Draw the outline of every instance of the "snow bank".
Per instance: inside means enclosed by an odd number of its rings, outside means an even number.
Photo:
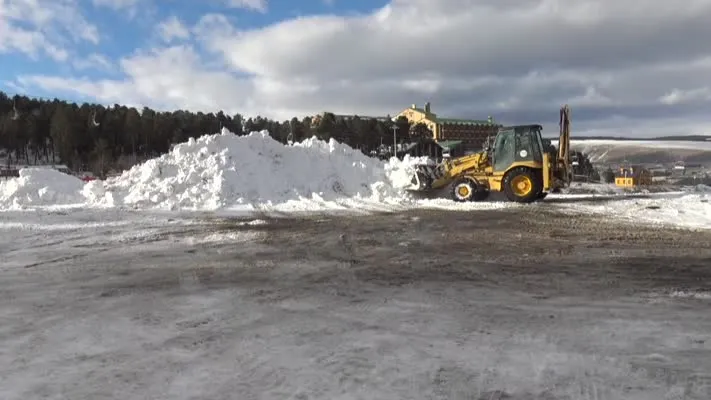
[[[561,190],[562,196],[569,195],[591,194],[609,196],[619,196],[660,193],[677,193],[681,191],[686,191],[703,192],[705,189],[694,187],[688,190],[683,187],[676,187],[668,185],[651,185],[647,186],[626,188],[627,187],[619,187],[613,183],[577,182],[572,182],[570,186]]]
[[[0,209],[34,209],[64,205],[99,207],[128,207],[142,209],[165,210],[247,212],[253,211],[310,212],[351,212],[396,211],[411,208],[430,208],[463,211],[525,206],[514,203],[493,201],[469,203],[456,203],[448,199],[423,199],[406,191],[417,163],[434,164],[433,159],[405,157],[402,161],[394,158],[386,162],[371,158],[356,150],[332,140],[327,142],[313,138],[290,145],[284,145],[272,139],[266,131],[239,137],[223,129],[220,134],[209,135],[175,146],[169,153],[136,166],[117,177],[102,181],[96,180],[84,184],[81,180],[52,169],[32,168],[22,169],[20,177],[0,182]],[[564,194],[549,195],[550,207],[581,213],[599,213],[606,216],[671,225],[711,229],[711,209],[709,187],[701,185],[688,187],[686,191],[674,195],[664,194],[651,199],[631,199],[621,194],[623,190],[607,184],[575,183]],[[554,201],[574,198],[581,202]],[[609,201],[599,201],[601,197],[610,197]]]
[[[384,166],[386,174],[394,187],[401,190],[407,187],[411,184],[411,180],[415,172],[417,165],[428,165],[435,166],[436,162],[431,157],[412,157],[409,155],[405,155],[402,161],[396,158],[392,158]]]
[[[640,219],[656,224],[669,227],[674,226],[680,226],[690,228],[707,229],[711,229],[711,206],[708,195],[689,194],[681,197],[675,198],[646,199],[635,202],[635,207],[627,212],[637,212]]]
[[[73,204],[95,207],[128,207],[145,209],[182,210],[250,210],[300,211],[357,209],[384,210],[410,205],[415,201],[405,189],[410,183],[415,163],[433,163],[431,159],[406,157],[402,161],[394,158],[386,162],[368,157],[362,153],[334,140],[324,141],[312,138],[287,146],[272,139],[266,130],[239,137],[224,129],[220,134],[208,135],[177,145],[167,154],[135,166],[121,175],[104,181],[96,180],[85,184],[78,179],[51,169],[24,169],[21,178],[3,182],[0,200],[0,210]]]
[[[702,184],[700,184],[693,186],[691,189],[691,191],[695,192],[706,193],[711,193],[711,186],[706,185]]]
[[[615,219],[654,225],[666,228],[679,227],[694,229],[711,229],[711,195],[707,193],[666,193],[650,194],[648,198],[625,199],[623,195],[617,200],[612,196],[609,201],[588,202],[594,198],[586,198],[582,195],[578,198],[580,203],[561,204],[560,209],[577,214],[593,214]]]
[[[0,209],[20,209],[35,206],[49,206],[73,204],[80,204],[85,202],[85,198],[81,193],[85,182],[75,177],[50,168],[24,168],[19,171],[20,177],[6,180],[0,180]]]
[[[614,184],[602,183],[578,182],[572,182],[569,187],[562,189],[560,193],[567,194],[590,194],[613,195],[622,195],[628,192],[624,189],[619,187]]]
[[[296,202],[315,202],[322,205],[346,200],[368,202],[406,202],[408,197],[403,188],[410,181],[407,171],[413,160],[383,162],[366,156],[362,153],[332,139],[328,142],[313,138],[291,145],[284,145],[272,139],[266,131],[239,137],[224,129],[221,134],[209,135],[177,145],[167,154],[132,168],[116,178],[111,178],[104,182],[92,181],[82,191],[90,204],[110,206],[128,205],[142,208],[212,210],[229,208],[252,209]]]

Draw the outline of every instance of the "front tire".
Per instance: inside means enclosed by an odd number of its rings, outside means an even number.
[[[466,178],[459,178],[452,184],[451,195],[452,200],[459,202],[466,202],[475,200],[478,188],[478,186],[472,179]]]
[[[510,201],[521,203],[530,203],[540,198],[542,191],[542,180],[539,173],[528,168],[522,167],[517,167],[508,172],[503,181],[503,185],[504,193]]]

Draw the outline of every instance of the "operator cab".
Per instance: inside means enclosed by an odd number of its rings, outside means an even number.
[[[519,125],[500,128],[494,142],[492,150],[493,170],[498,172],[507,170],[513,163],[526,161],[542,163],[544,147],[541,134],[542,126],[537,124],[532,125]]]

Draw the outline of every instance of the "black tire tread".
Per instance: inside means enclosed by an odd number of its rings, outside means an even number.
[[[478,192],[479,186],[476,181],[470,178],[466,177],[460,177],[455,180],[451,185],[450,196],[453,201],[458,202],[474,201]],[[456,195],[456,188],[459,184],[467,182],[471,184],[472,189],[471,194],[468,199],[464,200],[458,199]]]
[[[540,172],[526,167],[518,167],[509,171],[504,178],[503,183],[503,190],[507,198],[511,201],[521,203],[530,203],[535,201],[541,196],[543,184]],[[519,197],[514,194],[511,189],[510,183],[514,176],[524,175],[529,176],[533,183],[534,187],[530,194],[524,197]]]

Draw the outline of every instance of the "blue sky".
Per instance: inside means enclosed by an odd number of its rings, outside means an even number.
[[[0,90],[15,94],[170,110],[184,109],[286,119],[328,111],[366,115],[394,114],[414,103],[432,102],[433,111],[447,117],[485,119],[489,114],[502,123],[542,123],[548,130],[557,131],[558,108],[565,103],[572,107],[574,134],[641,136],[711,133],[711,42],[697,39],[711,36],[711,0],[691,0],[685,8],[664,0],[650,0],[644,14],[631,2],[615,0],[566,0],[564,8],[556,0],[203,0],[4,0],[0,5]]]
[[[76,65],[44,56],[33,57],[20,50],[2,52],[0,63],[0,90],[13,94],[17,93],[37,97],[50,97],[57,96],[71,100],[86,100],[92,97],[69,91],[58,91],[35,87],[31,93],[22,90],[12,83],[15,77],[23,75],[54,75],[67,77],[78,76],[96,79],[121,77],[120,71],[101,67],[95,60],[101,60],[114,65],[123,57],[132,54],[138,49],[161,45],[156,33],[156,25],[174,16],[187,27],[196,24],[201,17],[208,14],[222,14],[240,29],[256,29],[286,20],[304,16],[323,15],[356,15],[370,12],[387,4],[385,0],[269,0],[263,10],[250,7],[248,3],[259,4],[261,0],[245,0],[246,5],[240,5],[240,0],[207,0],[203,1],[177,0],[155,1],[129,0],[100,0],[96,1],[69,1],[75,5],[77,12],[99,29],[100,43],[81,41],[71,44],[71,53]],[[32,26],[19,18],[13,22],[15,26],[32,30]],[[72,29],[71,23],[57,28],[61,30]],[[63,1],[41,1],[39,6]],[[24,2],[9,0],[8,4]],[[92,64],[91,68],[81,64]]]

